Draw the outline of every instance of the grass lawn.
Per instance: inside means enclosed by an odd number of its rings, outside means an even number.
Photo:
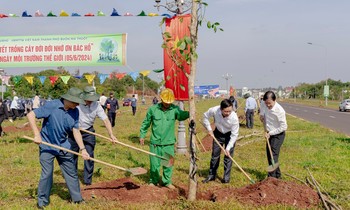
[[[315,178],[337,203],[345,209],[350,209],[350,139],[344,135],[332,132],[316,123],[305,122],[287,115],[288,129],[285,141],[282,147],[280,157],[281,171],[292,175],[304,180],[308,173],[305,167],[309,168]],[[36,192],[41,170],[38,158],[38,146],[22,138],[23,135],[33,136],[32,131],[22,131],[11,133],[0,139],[0,209],[36,209]],[[185,199],[170,201],[163,205],[155,203],[129,204],[122,204],[115,201],[108,201],[97,199],[80,206],[68,203],[70,197],[59,168],[56,163],[54,173],[54,183],[51,193],[51,202],[48,209],[195,209],[246,209],[251,207],[242,205],[235,201],[224,203],[214,203],[210,201],[201,201],[189,202]],[[234,155],[235,159],[254,180],[260,181],[266,178],[266,168],[267,164],[264,138],[254,136],[249,138],[244,138],[237,143],[241,143],[257,140],[243,146],[236,146]],[[148,155],[117,145],[112,145],[105,139],[97,138],[97,145],[95,151],[95,158],[127,168],[139,166],[149,169],[149,162]],[[121,107],[117,117],[114,133],[120,141],[147,150],[149,141],[149,131],[144,146],[140,146],[138,142],[139,128],[149,105],[139,105],[136,116],[132,116],[131,107]],[[125,177],[125,173],[116,169],[96,163],[93,183],[109,181]],[[184,155],[176,155],[173,183],[188,184],[189,159]],[[198,153],[198,181],[203,180],[208,174],[211,152]],[[231,183],[227,186],[239,188],[250,184],[249,180],[233,165]],[[219,104],[220,99],[199,101],[197,104],[197,121],[208,108]],[[95,128],[97,133],[106,135],[107,133],[100,120],[96,120]],[[147,184],[149,176],[145,175],[132,177],[139,184]],[[200,184],[201,191],[222,185],[217,183]],[[207,134],[198,121],[197,126],[197,134],[201,139]],[[293,207],[275,205],[273,206],[261,207],[261,209],[293,209]],[[256,114],[254,131],[262,132],[263,128]],[[240,129],[240,136],[253,133],[242,125]],[[223,162],[221,161],[218,173],[221,177],[223,173]],[[283,176],[284,180],[296,182],[296,180],[287,176]],[[26,119],[13,122],[17,125],[25,123]],[[11,122],[5,121],[2,126],[11,126]],[[83,163],[80,157],[79,166],[80,170]],[[238,114],[242,116],[243,110],[239,109]],[[79,170],[80,178],[83,171]],[[185,108],[189,109],[186,103]]]

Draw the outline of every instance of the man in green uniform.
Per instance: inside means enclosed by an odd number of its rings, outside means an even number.
[[[181,121],[186,120],[189,116],[189,111],[183,111],[177,106],[172,104],[174,101],[174,92],[170,89],[166,88],[161,92],[160,97],[162,102],[154,105],[149,108],[140,129],[140,144],[143,145],[145,136],[149,127],[152,125],[151,130],[152,131],[150,141],[150,152],[154,153],[160,156],[164,156],[165,153],[169,155],[174,156],[174,145],[176,141],[175,132],[175,120]],[[152,187],[158,184],[160,179],[160,170],[161,160],[154,156],[150,156],[150,180],[149,182]],[[163,166],[162,184],[166,187],[170,189],[174,189],[175,188],[172,184],[171,178],[172,176],[173,167]]]

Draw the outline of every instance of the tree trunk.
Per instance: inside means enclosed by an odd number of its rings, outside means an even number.
[[[190,73],[188,81],[189,98],[189,102],[190,120],[195,120],[196,107],[195,106],[194,87],[194,83],[196,74],[196,70],[197,60],[196,50],[198,38],[197,36],[198,32],[198,4],[196,0],[192,0],[191,24],[190,29],[190,37],[193,44],[192,46]],[[191,152],[189,174],[189,185],[188,200],[192,201],[196,200],[197,184],[197,176],[196,153],[196,146],[195,139],[196,137],[194,133],[192,133],[192,139],[190,147]]]

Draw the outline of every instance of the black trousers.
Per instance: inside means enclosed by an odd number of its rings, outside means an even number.
[[[2,130],[3,132],[2,126],[2,122],[5,120],[6,116],[4,115],[0,115],[0,136],[2,136]]]
[[[94,158],[94,150],[96,143],[96,138],[94,135],[81,131],[82,136],[84,145],[87,151],[91,158]],[[84,171],[83,176],[84,184],[89,185],[92,183],[92,179],[94,168],[94,161],[88,160],[84,160]],[[79,152],[79,147],[74,138],[75,137],[70,136],[69,141],[71,145],[71,150],[76,151],[74,152]],[[74,154],[73,158],[76,168],[78,168],[78,156]],[[88,131],[95,132],[94,127],[89,127],[91,128],[87,129]]]
[[[270,136],[269,140],[273,156],[274,162],[277,163],[279,158],[280,149],[284,141],[285,137],[285,132],[283,132],[281,133],[276,135]],[[281,172],[279,166],[275,171],[271,172],[268,172],[268,177],[272,177],[279,178],[281,177]],[[269,165],[271,165],[272,164],[270,152],[268,146],[266,142],[266,149],[267,157]]]
[[[210,164],[209,176],[214,176],[215,178],[217,174],[217,170],[219,166],[220,160],[221,149],[213,139],[212,151],[212,155],[211,159]],[[220,145],[226,147],[230,140],[230,138],[231,132],[230,132],[223,134],[215,128],[214,133],[215,138],[219,141]],[[232,165],[232,161],[229,157],[225,155],[224,160],[224,173],[223,180],[226,181],[230,181],[230,176]],[[235,144],[232,149],[231,147],[230,154],[232,158],[234,156],[233,155]]]
[[[111,123],[111,126],[114,127],[115,125],[116,114],[117,113],[113,112],[108,111],[108,118]]]
[[[136,106],[134,107],[133,105],[132,108],[132,112],[134,116],[136,114]]]
[[[253,128],[254,124],[254,109],[247,109],[246,114],[246,124],[247,128]]]

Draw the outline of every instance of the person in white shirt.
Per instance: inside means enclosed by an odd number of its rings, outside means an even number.
[[[249,94],[247,99],[246,100],[245,110],[246,120],[246,124],[247,128],[252,129],[254,125],[254,113],[257,108],[257,104],[255,99]]]
[[[260,119],[266,126],[266,130],[265,135],[267,139],[269,139],[270,144],[273,155],[274,161],[276,163],[278,163],[279,156],[281,147],[285,138],[285,132],[287,129],[286,113],[282,106],[276,102],[276,96],[273,91],[268,91],[264,94],[263,99],[264,103],[261,103]],[[281,178],[281,172],[279,166],[274,172],[268,172],[268,177]],[[271,156],[266,142],[266,149],[267,157],[269,165],[272,165]]]
[[[203,122],[206,128],[212,136],[216,138],[225,149],[224,166],[224,175],[221,183],[230,183],[230,176],[232,165],[232,160],[227,156],[229,155],[233,158],[233,154],[236,140],[237,140],[239,129],[239,121],[237,115],[233,110],[233,106],[232,102],[228,99],[224,99],[219,106],[212,107],[208,111],[204,113],[203,118]],[[214,181],[217,175],[217,171],[220,161],[220,157],[221,149],[214,140],[213,142],[212,151],[212,155],[210,163],[209,175],[202,183],[206,183],[210,181]],[[214,131],[212,130],[209,119],[213,117],[214,121],[216,127]]]
[[[93,126],[95,120],[97,116],[103,121],[109,135],[112,143],[118,140],[113,134],[112,127],[110,122],[107,116],[102,107],[98,101],[100,95],[95,92],[95,88],[91,86],[84,87],[83,98],[85,101],[86,105],[80,104],[77,107],[79,111],[79,128],[92,132],[96,132]],[[94,158],[94,150],[96,143],[96,139],[95,135],[94,135],[81,131],[82,136],[84,145],[86,150],[90,156],[90,157]],[[94,161],[88,160],[84,160],[84,170],[83,181],[85,185],[91,185],[94,167]],[[79,148],[73,136],[69,135],[69,141],[71,145],[71,150],[78,152]],[[78,162],[78,156],[74,154],[74,161],[77,168]]]
[[[106,102],[107,98],[104,94],[105,93],[102,93],[99,99],[99,102],[105,112],[106,109],[105,102]]]
[[[18,106],[18,102],[19,98],[15,95],[11,103],[10,107],[12,114],[12,120],[15,121],[18,116],[19,118]]]

